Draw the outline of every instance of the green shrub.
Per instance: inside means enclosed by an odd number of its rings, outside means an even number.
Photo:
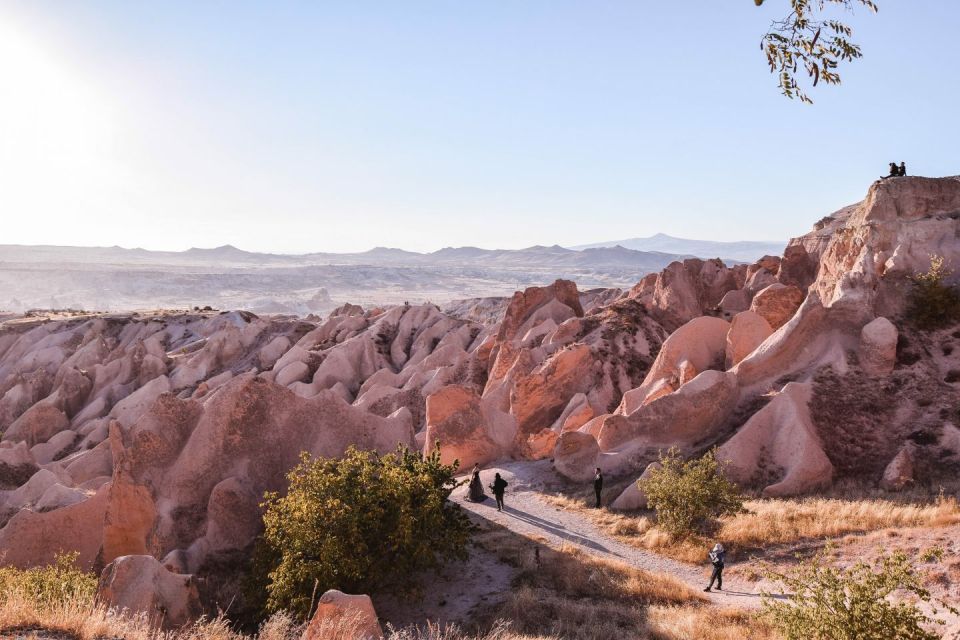
[[[767,571],[767,575],[782,587],[782,592],[791,594],[790,600],[778,600],[765,593],[763,599],[763,616],[789,640],[934,640],[941,637],[929,629],[945,623],[941,620],[929,617],[918,607],[914,600],[919,600],[932,605],[933,616],[938,614],[937,604],[954,613],[955,609],[944,603],[935,601],[922,583],[923,576],[916,573],[908,559],[901,551],[881,558],[872,565],[862,561],[846,569],[827,566],[820,555],[802,563],[788,575]],[[899,599],[890,599],[895,591]]]
[[[94,574],[78,570],[75,564],[78,553],[58,554],[53,565],[24,569],[9,567],[0,567],[0,604],[11,598],[18,597],[31,602],[42,608],[65,604],[71,602],[86,601],[93,602],[97,587],[97,578]]]
[[[717,459],[715,450],[711,450],[700,458],[686,461],[681,458],[676,449],[670,449],[666,454],[660,453],[660,468],[653,470],[648,478],[638,481],[639,488],[647,495],[649,506],[656,511],[658,525],[675,538],[685,537],[702,529],[714,519],[722,515],[736,513],[742,510],[742,497],[737,486],[726,478]]]
[[[946,284],[946,279],[953,273],[946,267],[942,256],[932,255],[929,271],[909,277],[913,285],[909,295],[907,313],[908,317],[918,328],[926,330],[939,328],[955,323],[960,317],[960,294],[955,287]]]
[[[254,566],[266,576],[267,610],[286,609],[306,616],[315,598],[332,587],[351,593],[369,593],[388,588],[403,593],[415,589],[419,572],[440,568],[448,559],[465,559],[472,526],[461,508],[447,499],[458,483],[453,479],[458,465],[441,465],[438,451],[427,457],[400,446],[395,453],[383,455],[351,448],[339,459],[313,459],[303,453],[300,464],[289,473],[288,495],[266,494],[265,529]]]

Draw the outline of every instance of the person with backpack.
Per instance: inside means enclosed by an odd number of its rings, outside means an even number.
[[[489,486],[495,497],[498,511],[502,511],[504,504],[504,493],[508,483],[503,479],[499,473],[496,473],[493,483]]]
[[[703,591],[710,592],[716,580],[717,590],[722,590],[722,573],[724,566],[725,551],[721,543],[716,543],[709,555],[710,561],[713,567],[713,571],[708,585]]]

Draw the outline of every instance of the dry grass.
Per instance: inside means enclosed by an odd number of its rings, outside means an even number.
[[[619,562],[595,558],[573,547],[551,548],[538,539],[527,538],[499,527],[487,526],[477,539],[480,544],[519,569],[514,588],[504,604],[488,613],[488,618],[506,621],[513,630],[542,637],[569,640],[607,640],[611,638],[648,638],[657,640],[757,638],[763,640],[775,638],[766,626],[749,614],[717,609],[698,591],[668,575],[650,573]]]
[[[53,606],[39,607],[33,602],[17,598],[9,598],[0,605],[0,638],[13,637],[25,640],[99,640],[112,639],[135,640],[299,640],[303,631],[303,626],[284,613],[275,614],[261,626],[259,633],[253,636],[241,634],[232,630],[230,622],[224,618],[200,621],[191,626],[176,631],[161,631],[151,627],[145,617],[121,614],[85,600],[72,600]],[[467,634],[455,626],[428,626],[424,629],[387,630],[384,640],[560,640],[552,637],[522,635],[512,632],[507,623],[496,623],[489,631],[479,635]],[[314,629],[317,638],[325,640],[356,640],[363,636],[358,630],[361,625],[359,620],[346,616],[339,619],[325,622]]]
[[[770,626],[751,613],[731,608],[727,609],[682,607],[658,607],[649,608],[647,623],[651,638],[658,640],[746,640],[780,640],[781,636],[774,631]]]
[[[644,514],[625,514],[588,508],[581,499],[559,495],[546,496],[548,501],[564,508],[578,510],[591,519],[606,533],[636,547],[655,551],[679,560],[694,563],[704,563],[707,550],[714,538],[723,542],[733,554],[746,551],[762,551],[768,547],[808,540],[828,539],[850,534],[904,527],[941,527],[960,523],[960,505],[954,497],[939,497],[931,502],[912,503],[872,497],[860,499],[832,498],[770,499],[748,500],[745,504],[746,512],[721,518],[718,531],[709,539],[697,535],[678,542],[656,527],[654,517]]]

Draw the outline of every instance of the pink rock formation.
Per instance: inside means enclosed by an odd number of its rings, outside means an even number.
[[[773,333],[771,326],[763,317],[753,311],[743,311],[734,316],[726,337],[725,362],[727,368],[734,366],[751,353]]]
[[[488,434],[485,421],[481,411],[481,398],[473,389],[458,385],[450,385],[439,390],[427,398],[426,454],[432,452],[439,442],[442,460],[446,465],[458,459],[461,468],[467,469],[476,464],[485,464],[499,457],[502,452],[500,447]]]
[[[915,454],[915,448],[911,443],[907,443],[890,462],[885,469],[880,484],[881,488],[890,491],[899,491],[903,489],[914,482]]]
[[[320,597],[315,614],[301,637],[301,640],[328,640],[338,624],[345,623],[356,631],[355,640],[378,640],[384,636],[370,597],[366,595],[349,595],[337,590],[329,590]]]
[[[585,482],[591,479],[594,475],[600,453],[600,448],[595,438],[590,434],[574,431],[562,433],[558,440],[554,454],[554,465],[557,471],[564,476],[576,482]]]
[[[794,315],[804,299],[804,293],[796,286],[773,283],[760,291],[754,296],[750,309],[765,319],[772,329],[776,330],[782,326]]]
[[[638,479],[627,486],[615,500],[611,503],[610,508],[615,510],[628,511],[633,511],[647,508],[648,504],[648,499],[646,493],[640,487],[640,482],[650,477],[653,472],[661,467],[660,462],[655,462],[648,465]]]
[[[99,579],[98,596],[102,602],[117,610],[146,616],[152,625],[168,629],[175,629],[190,623],[203,613],[195,576],[171,573],[149,554],[118,557],[104,569]]]
[[[811,421],[808,405],[812,391],[809,384],[791,382],[763,408],[759,411],[726,443],[718,449],[718,458],[727,463],[726,472],[732,480],[744,484],[759,482],[765,484],[763,495],[772,497],[800,494],[830,485],[833,474],[833,467],[823,450],[823,445]]]
[[[887,375],[893,371],[896,361],[896,350],[898,338],[898,330],[889,320],[883,317],[878,317],[865,325],[861,331],[859,348],[858,353],[860,364],[864,371],[870,375]]]

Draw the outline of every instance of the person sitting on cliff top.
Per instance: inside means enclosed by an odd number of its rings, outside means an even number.
[[[905,162],[901,161],[898,171],[898,175],[901,177],[905,177],[907,175],[906,170]]]
[[[889,175],[881,176],[881,180],[891,177],[897,177],[902,174],[900,174],[900,170],[895,162],[889,162],[889,171],[890,171]]]

